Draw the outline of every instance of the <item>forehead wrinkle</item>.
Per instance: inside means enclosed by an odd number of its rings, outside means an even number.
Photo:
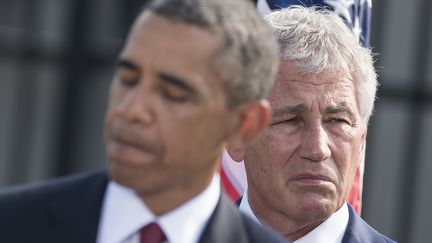
[[[348,82],[353,84],[353,78],[351,72],[347,71],[344,69],[331,69],[326,72],[314,73],[303,73],[298,71],[297,69],[293,70],[287,70],[281,69],[278,73],[278,77],[279,81],[284,82],[298,82],[315,86],[330,84],[344,83]]]
[[[279,79],[279,81],[281,84],[284,83],[292,83],[290,82],[296,83],[300,83],[308,85],[316,86],[329,85],[333,85],[335,84],[334,81],[330,80],[331,81],[322,80],[321,78],[320,82],[316,82],[308,80],[294,79]]]

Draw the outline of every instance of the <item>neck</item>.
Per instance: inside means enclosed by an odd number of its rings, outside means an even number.
[[[256,217],[264,224],[270,227],[281,235],[286,239],[291,242],[296,240],[304,236],[314,229],[323,222],[327,219],[319,217],[314,219],[307,218],[303,218],[299,219],[288,214],[284,205],[279,208],[274,205],[269,205],[266,200],[262,199],[259,194],[254,193],[249,187],[248,194],[248,201],[251,208]]]
[[[291,241],[294,241],[304,236],[308,233],[314,229],[324,221],[325,220],[318,220],[309,223],[303,226],[288,233],[283,235],[284,238]]]
[[[180,206],[195,197],[206,189],[210,184],[213,178],[215,171],[213,167],[210,171],[203,171],[197,172],[193,179],[189,178],[183,181],[179,180],[176,184],[170,188],[153,193],[143,193],[137,192],[146,205],[155,215],[159,216],[164,214]]]

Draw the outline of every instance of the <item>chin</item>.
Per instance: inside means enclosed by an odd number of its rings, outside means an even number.
[[[145,195],[153,195],[161,192],[164,188],[164,181],[162,176],[154,176],[144,173],[140,173],[139,170],[124,167],[120,166],[118,167],[114,165],[110,165],[108,171],[108,175],[111,180],[140,194]]]
[[[306,197],[302,197],[304,198],[298,202],[299,207],[299,211],[303,213],[303,214],[316,219],[323,218],[327,218],[337,210],[336,205],[336,203],[332,199],[324,197],[317,195],[316,195],[312,197],[310,196]]]
[[[116,163],[112,162],[111,162],[108,167],[108,177],[113,181],[119,184],[130,188],[135,189],[137,183],[135,177],[139,176],[136,174],[136,170],[123,166],[117,165]]]

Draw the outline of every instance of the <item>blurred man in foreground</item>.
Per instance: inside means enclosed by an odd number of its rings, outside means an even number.
[[[249,2],[226,0],[157,0],[151,2],[138,17],[133,26],[119,58],[112,84],[105,126],[106,149],[109,162],[107,171],[82,174],[45,183],[23,187],[14,188],[0,194],[0,225],[2,242],[101,242],[163,242],[182,243],[205,242],[281,242],[284,240],[240,213],[220,193],[219,176],[215,175],[222,150],[227,142],[242,146],[255,138],[268,124],[270,117],[269,104],[263,99],[272,85],[278,63],[278,44],[272,39],[270,29]]]
[[[272,27],[281,49],[281,62],[276,82],[271,90],[268,98],[274,111],[270,126],[252,144],[241,147],[233,145],[229,147],[228,152],[237,161],[244,160],[248,182],[248,188],[240,203],[240,209],[264,224],[268,225],[283,235],[288,240],[296,242],[393,242],[377,232],[361,219],[346,202],[357,168],[362,158],[368,123],[374,104],[377,83],[371,52],[359,44],[358,40],[337,15],[329,11],[296,6],[272,13],[266,17]]]

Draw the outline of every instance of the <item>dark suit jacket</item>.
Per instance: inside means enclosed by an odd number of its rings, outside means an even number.
[[[353,208],[348,203],[349,215],[349,219],[345,233],[342,240],[342,243],[379,243],[396,242],[381,234],[374,229],[370,226],[359,216],[357,214]],[[242,197],[234,203],[239,207],[242,199]]]
[[[34,242],[41,243],[94,243],[96,239],[102,203],[108,180],[105,172],[92,172],[71,176],[42,183],[16,187],[8,189],[0,193],[0,241],[7,243],[30,243]],[[200,242],[212,243],[271,242],[284,242],[283,239],[263,228],[234,208],[229,200],[222,196],[201,237]]]
[[[348,203],[349,213],[349,219],[346,231],[343,238],[342,243],[369,243],[369,242],[377,243],[396,242],[381,234],[374,229],[370,226],[359,216],[357,214],[352,207]]]

